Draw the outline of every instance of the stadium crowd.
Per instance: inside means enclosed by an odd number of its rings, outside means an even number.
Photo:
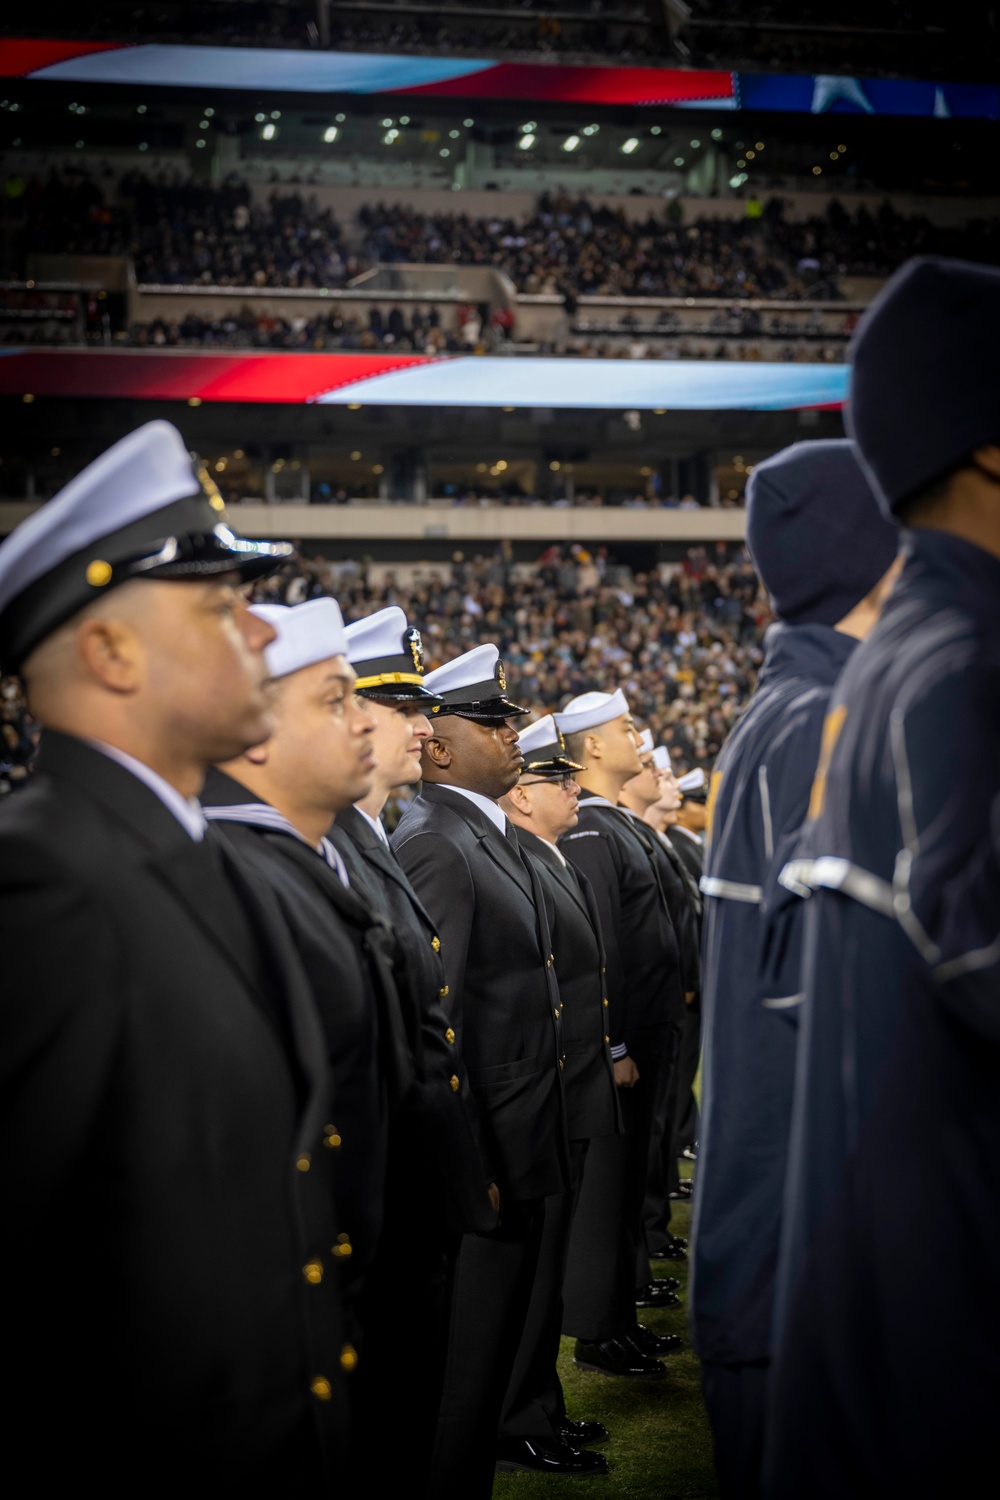
[[[375,265],[406,263],[493,266],[506,273],[523,293],[786,299],[837,297],[839,276],[888,276],[908,255],[955,254],[989,263],[1000,261],[1000,223],[995,219],[944,228],[921,215],[902,215],[887,201],[874,213],[862,204],[853,215],[834,198],[822,216],[791,220],[781,197],[749,201],[742,219],[704,216],[685,224],[679,203],[667,204],[663,216],[632,223],[623,212],[563,193],[543,193],[529,215],[424,214],[403,205],[367,205],[348,229],[312,194],[274,189],[263,204],[237,173],[217,187],[163,173],[128,172],[112,185],[86,173],[52,172],[47,179],[23,183],[26,212],[25,252],[130,255],[139,283],[301,288],[338,287]]]

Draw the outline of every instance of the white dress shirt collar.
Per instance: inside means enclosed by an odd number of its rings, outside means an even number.
[[[390,847],[387,833],[381,819],[372,817],[356,802],[355,809],[366,821],[380,840],[386,847]]]
[[[506,838],[507,828],[507,818],[496,802],[476,792],[447,783],[433,783],[437,786],[458,794],[466,798],[484,813],[502,835]]]
[[[193,840],[202,841],[205,835],[206,822],[201,806],[196,798],[187,799],[161,776],[144,763],[118,748],[94,739],[87,741],[91,746],[116,762],[146,785],[175,817]]]

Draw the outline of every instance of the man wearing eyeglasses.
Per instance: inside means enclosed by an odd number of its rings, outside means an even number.
[[[562,1292],[572,1221],[590,1139],[620,1133],[622,1126],[606,1024],[605,958],[597,906],[589,882],[569,864],[555,842],[578,823],[577,803],[580,788],[572,775],[584,768],[570,759],[551,714],[521,731],[518,742],[525,760],[519,781],[499,803],[516,830],[521,849],[536,867],[546,906],[564,1021],[564,1081],[572,1173],[571,1190],[545,1199],[542,1244],[529,1312],[507,1393],[498,1449],[499,1466],[555,1473],[607,1473],[607,1462],[597,1452],[568,1452],[607,1440],[607,1431],[599,1421],[572,1422],[568,1419],[556,1365],[562,1321]]]

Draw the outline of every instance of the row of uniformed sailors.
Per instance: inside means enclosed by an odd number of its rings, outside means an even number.
[[[992,1463],[1000,1357],[1000,1325],[993,1311],[1000,1261],[1000,427],[996,346],[1000,325],[1000,272],[960,262],[920,258],[901,269],[865,314],[852,347],[851,441],[800,443],[755,469],[748,491],[748,546],[776,609],[757,692],[721,754],[713,779],[705,879],[703,1114],[694,1220],[692,1315],[722,1494],[742,1500],[966,1493]]]
[[[635,1305],[678,1306],[674,1281],[652,1279],[647,1249],[684,1253],[668,1233],[665,1173],[679,1102],[670,1088],[674,1055],[698,991],[696,833],[681,853],[661,831],[669,802],[622,694],[587,694],[519,733],[496,646],[483,645],[424,677],[418,634],[395,607],[346,628],[334,600],[248,608],[238,586],[277,567],[290,549],[237,538],[215,492],[168,423],[151,423],[108,451],[0,546],[0,658],[21,675],[45,733],[33,782],[0,813],[0,937],[12,986],[5,1010],[3,1159],[15,1209],[3,1284],[38,1288],[11,1337],[13,1442],[57,1484],[90,1463],[112,1489],[227,1481],[264,1493],[319,1494],[376,1469],[387,1487],[436,1497],[489,1495],[495,1466],[574,1474],[605,1473],[602,1423],[569,1419],[554,1365],[562,1328],[576,1336],[577,1363],[613,1375],[663,1376],[660,1357],[681,1342],[638,1325]],[[393,786],[423,784],[390,843],[379,816]],[[48,1391],[55,1368],[69,1394],[53,1446]],[[662,1243],[644,1242],[644,1210]]]

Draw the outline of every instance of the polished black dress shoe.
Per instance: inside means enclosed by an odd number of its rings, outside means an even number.
[[[642,1353],[626,1338],[598,1342],[577,1341],[574,1353],[574,1362],[579,1368],[604,1374],[636,1378],[663,1378],[667,1372],[661,1362]]]
[[[683,1260],[687,1258],[686,1243],[682,1238],[668,1238],[664,1247],[650,1250],[650,1257],[654,1260]]]
[[[691,1180],[687,1179],[682,1179],[678,1187],[669,1191],[668,1196],[669,1200],[686,1202],[691,1199],[693,1191],[693,1184]]]
[[[584,1448],[593,1444],[602,1443],[609,1439],[609,1432],[601,1422],[584,1420],[576,1421],[566,1417],[555,1424],[558,1435],[571,1447]]]
[[[681,1157],[686,1160],[693,1162],[698,1159],[697,1141],[693,1145],[685,1146],[681,1152]]]
[[[655,1288],[673,1291],[677,1291],[681,1284],[680,1278],[669,1276],[671,1277],[654,1277],[650,1284]]]
[[[569,1476],[603,1475],[609,1472],[607,1460],[602,1454],[588,1451],[579,1451],[563,1443],[546,1442],[532,1438],[503,1437],[498,1440],[496,1463],[497,1470],[510,1471],[518,1470]]]
[[[658,1334],[641,1324],[637,1324],[628,1336],[629,1341],[642,1353],[648,1357],[654,1358],[661,1357],[674,1352],[684,1347],[683,1339],[677,1334]]]
[[[653,1283],[636,1289],[636,1307],[667,1309],[679,1308],[682,1304],[680,1297],[670,1288]]]

